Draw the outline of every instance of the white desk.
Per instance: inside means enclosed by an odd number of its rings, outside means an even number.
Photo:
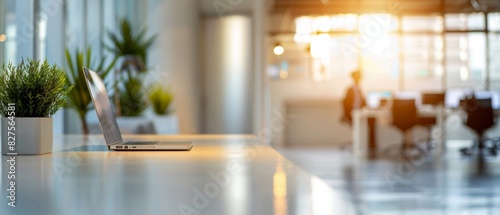
[[[377,119],[377,122],[386,121],[390,122],[392,119],[391,110],[387,108],[375,109],[367,108],[363,108],[358,110],[353,110],[352,114],[353,118],[353,130],[352,134],[353,146],[353,152],[355,156],[360,157],[366,157],[368,154],[368,135],[369,137],[368,128],[368,118],[373,117]],[[423,108],[423,109],[418,108],[418,115],[426,117],[436,117],[436,123],[439,127],[438,129],[439,133],[436,135],[432,135],[437,143],[436,154],[440,154],[442,151],[445,137],[444,120],[445,115],[443,107],[437,107],[432,109]]]
[[[7,155],[2,157],[2,164],[0,214],[49,214],[54,215],[85,214],[224,214],[237,215],[273,214],[277,215],[292,214],[354,214],[351,203],[321,180],[296,166],[267,145],[254,145],[256,137],[244,135],[223,136],[211,135],[204,136],[128,136],[128,140],[140,139],[157,140],[194,140],[194,148],[188,152],[123,152],[107,151],[101,138],[97,136],[91,136],[86,140],[81,136],[54,137],[54,153],[38,156],[16,156],[16,208],[7,207],[8,171]],[[84,151],[80,145],[90,145],[91,151]],[[182,213],[181,209],[188,211]]]

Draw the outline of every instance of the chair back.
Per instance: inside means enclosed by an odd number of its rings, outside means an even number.
[[[492,106],[492,98],[480,99],[473,98],[469,98],[464,101],[463,105],[465,110],[467,114],[466,126],[470,128],[476,132],[481,135],[488,129],[494,126],[495,122],[495,118],[494,113]]]
[[[400,99],[394,98],[392,104],[392,124],[396,127],[400,129],[404,132],[417,124],[417,111],[415,103],[415,99]]]
[[[444,94],[446,93],[423,93],[422,96],[422,104],[429,105],[433,105],[435,106],[444,104],[446,95]]]

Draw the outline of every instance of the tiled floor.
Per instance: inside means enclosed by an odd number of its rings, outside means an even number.
[[[410,214],[421,215],[430,214],[463,215],[473,215],[480,214],[493,215],[500,214],[500,158],[491,157],[481,160],[477,157],[463,158],[457,150],[465,143],[455,141],[448,144],[448,148],[443,156],[436,156],[432,153],[426,154],[419,159],[406,159],[401,157],[383,158],[378,158],[371,160],[355,159],[350,155],[350,151],[332,148],[299,148],[277,149],[284,155],[298,165],[321,178],[351,201],[356,205],[356,214],[362,215],[369,214],[381,214],[385,215],[400,214]]]

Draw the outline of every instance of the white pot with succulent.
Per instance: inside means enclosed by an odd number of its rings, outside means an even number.
[[[173,95],[169,88],[165,89],[159,84],[152,89],[149,95],[149,99],[155,115],[153,119],[154,124],[155,128],[157,134],[178,134],[178,121],[176,116],[171,114],[171,106],[173,99]]]
[[[52,151],[53,137],[53,122],[51,117],[61,108],[66,104],[66,96],[73,86],[66,86],[66,77],[64,71],[55,65],[50,65],[47,61],[42,62],[29,59],[27,60],[22,60],[20,64],[16,65],[9,64],[7,67],[4,63],[0,77],[0,109],[2,129],[1,143],[2,145],[2,154],[33,155],[49,153]]]

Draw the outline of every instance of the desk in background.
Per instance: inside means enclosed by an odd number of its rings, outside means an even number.
[[[125,140],[194,140],[192,151],[121,152],[107,151],[101,136],[67,136],[54,138],[54,153],[37,156],[16,156],[16,208],[7,207],[7,179],[8,165],[6,156],[2,156],[2,200],[0,206],[0,214],[49,214],[54,215],[83,214],[175,214],[239,214],[243,215],[264,214],[352,214],[352,204],[320,179],[306,172],[289,161],[267,145],[255,145],[256,137],[247,135],[201,135],[196,136],[126,136]],[[189,212],[182,213],[181,209]]]
[[[381,108],[377,109],[367,108],[363,108],[358,110],[353,110],[352,114],[353,118],[353,130],[352,134],[353,144],[353,154],[357,157],[368,157],[369,136],[370,137],[368,122],[368,118],[375,118],[378,123],[383,122],[387,122],[383,124],[390,124],[391,118],[391,110],[388,108]],[[436,117],[436,125],[437,125],[441,135],[437,135],[438,138],[434,141],[438,142],[436,150],[439,155],[444,147],[445,131],[444,127],[445,109],[442,107],[430,108],[432,109],[422,108],[418,108],[418,115],[422,117]]]

